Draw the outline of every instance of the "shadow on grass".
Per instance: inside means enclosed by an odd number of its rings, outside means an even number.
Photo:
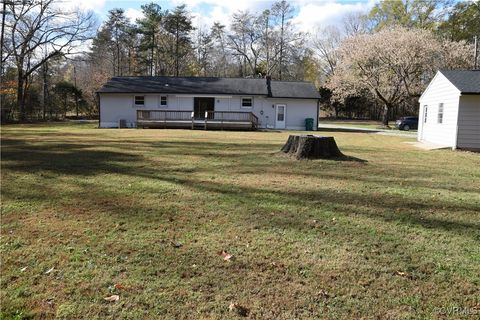
[[[90,176],[103,172],[118,173],[126,173],[130,170],[128,164],[140,161],[143,157],[141,155],[137,155],[121,152],[101,150],[89,150],[96,145],[84,144],[73,144],[68,143],[43,145],[33,144],[20,140],[8,140],[4,139],[2,142],[2,169],[29,172],[48,171],[60,174]],[[122,163],[127,166],[121,166]]]
[[[284,151],[279,151],[272,154],[275,155],[296,161],[316,161],[329,160],[333,161],[350,162],[366,163],[369,161],[359,158],[345,155],[337,157],[333,157],[314,159],[296,159],[294,155],[289,154],[282,152]]]
[[[381,132],[381,130],[371,129],[351,128],[346,128],[324,127],[319,127],[317,131],[330,132],[337,132],[356,133],[374,133]]]
[[[198,166],[185,171],[180,171],[170,166],[163,166],[157,162],[151,166],[143,155],[123,152],[91,149],[99,146],[95,144],[33,144],[20,140],[3,140],[2,161],[2,169],[34,173],[44,170],[64,175],[90,176],[102,173],[112,173],[165,182],[186,187],[201,195],[207,193],[217,197],[218,202],[236,208],[243,207],[251,212],[271,213],[272,208],[283,206],[290,210],[308,207],[315,211],[320,208],[350,217],[359,215],[385,222],[400,223],[406,225],[437,229],[469,236],[477,236],[480,224],[441,219],[424,213],[433,210],[448,210],[450,217],[455,217],[454,213],[474,212],[479,209],[475,202],[455,204],[440,200],[433,201],[383,193],[361,192],[345,189],[341,191],[325,189],[289,190],[273,187],[269,188],[247,187],[232,183],[199,180],[193,173],[216,173],[213,166]],[[244,163],[228,166],[225,174],[239,166],[255,166],[250,157],[254,155],[261,158],[269,157],[264,148],[275,148],[276,144],[235,144],[195,141],[197,142],[168,142],[140,143],[145,147],[160,152],[164,155],[174,155],[180,157],[193,154],[204,157],[208,161],[209,157],[219,158],[224,157],[244,158]],[[109,195],[95,185],[87,193],[94,192],[88,199],[93,205],[106,212],[135,212],[156,209],[144,204],[137,197],[130,202],[106,201],[95,201],[106,196],[117,198],[125,197],[119,191]],[[289,218],[274,218],[260,220],[264,227],[306,228],[306,216],[296,215]],[[10,181],[2,186],[6,200],[17,192],[9,192]],[[341,173],[342,169],[338,168],[338,175],[327,174],[327,176],[340,180],[346,178]],[[84,194],[74,194],[70,196],[80,202],[86,201]],[[253,214],[243,217],[252,224],[259,223]],[[227,145],[236,152],[230,154],[221,154]],[[144,191],[155,195],[159,191],[145,189]],[[322,178],[322,171],[315,173],[316,178]],[[120,144],[126,150],[133,146]],[[256,171],[260,179],[263,171]],[[55,193],[49,193],[49,197],[56,197]],[[43,195],[39,190],[38,196],[40,200]],[[340,161],[352,161],[351,157]],[[354,161],[364,161],[355,157]],[[104,146],[111,148],[111,144]],[[28,184],[21,187],[28,188]]]

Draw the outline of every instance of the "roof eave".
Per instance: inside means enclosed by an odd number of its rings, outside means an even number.
[[[277,96],[268,97],[268,94],[246,93],[224,93],[204,92],[200,93],[194,92],[190,93],[180,92],[159,92],[161,91],[156,92],[126,91],[103,91],[99,90],[95,92],[98,94],[173,94],[196,95],[194,94],[203,95],[222,95],[245,96],[263,96],[272,99],[312,99],[316,100],[321,98],[319,97],[299,97]]]

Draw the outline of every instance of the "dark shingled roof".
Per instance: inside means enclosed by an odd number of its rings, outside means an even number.
[[[218,95],[222,94],[229,95],[260,95],[267,96],[268,94],[266,79],[256,78],[252,79],[246,78],[228,78],[206,77],[168,77],[161,76],[157,77],[113,77],[97,91],[100,93],[154,93],[177,94],[209,94]],[[289,81],[279,81],[271,80],[271,96],[275,98],[289,98],[320,99],[318,91],[313,84],[309,82]]]
[[[480,70],[441,70],[440,72],[458,89],[460,90],[462,94],[480,94]]]

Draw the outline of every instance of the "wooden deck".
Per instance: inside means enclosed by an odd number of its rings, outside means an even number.
[[[256,130],[258,127],[258,118],[251,112],[212,111],[208,111],[201,117],[195,117],[194,112],[188,111],[166,110],[137,110],[137,127],[146,128],[184,128],[195,129],[246,130]]]

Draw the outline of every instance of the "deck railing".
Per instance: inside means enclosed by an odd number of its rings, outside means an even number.
[[[187,121],[191,121],[193,117],[193,112],[189,111],[167,110],[137,110],[137,121],[163,121],[168,120]]]
[[[192,125],[192,129],[196,124],[202,124],[207,128],[209,123],[218,126],[227,128],[229,123],[250,123],[252,129],[258,128],[258,117],[251,112],[221,111],[207,111],[199,117],[197,114],[197,116],[191,111],[165,110],[137,110],[137,121],[140,125],[146,122],[162,124],[166,126],[170,123],[191,121]]]

